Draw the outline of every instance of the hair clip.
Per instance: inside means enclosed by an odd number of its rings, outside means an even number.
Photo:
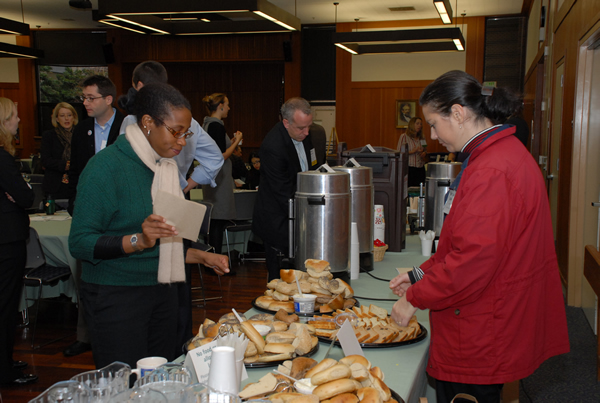
[[[482,84],[481,95],[486,96],[491,96],[495,87],[491,85],[483,85]]]

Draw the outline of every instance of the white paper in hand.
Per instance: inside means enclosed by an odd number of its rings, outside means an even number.
[[[153,210],[155,214],[164,217],[169,225],[173,225],[177,230],[180,237],[194,241],[197,240],[206,209],[206,206],[199,203],[189,201],[175,196],[167,192],[159,190],[154,201],[154,206]]]
[[[337,334],[338,339],[343,350],[345,356],[357,354],[364,357],[364,353],[360,345],[354,332],[354,329],[350,322],[351,321],[346,320],[339,330]]]
[[[189,370],[193,367],[188,364],[188,358],[192,358],[191,359],[197,380],[197,382],[207,384],[210,370],[210,366],[212,354],[212,349],[217,346],[217,342],[215,341],[209,343],[195,349],[189,351],[186,358],[185,363]]]

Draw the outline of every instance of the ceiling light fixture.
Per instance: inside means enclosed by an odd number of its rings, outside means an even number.
[[[449,0],[434,0],[433,2],[439,15],[442,20],[443,24],[452,24],[452,10],[451,5]]]
[[[335,45],[354,54],[408,53],[446,51],[464,51],[465,47],[465,41],[460,28],[453,28],[413,29],[386,31],[337,32],[333,34],[333,41]]]
[[[42,50],[31,48],[0,42],[0,58],[29,58],[33,59],[38,58],[44,58],[44,53]]]
[[[0,34],[28,35],[30,34],[30,28],[28,24],[23,23],[8,19],[2,18],[0,16]]]
[[[199,35],[282,32],[282,26],[287,32],[299,30],[301,26],[301,20],[265,0],[239,0],[217,1],[180,0],[168,2],[161,0],[98,0],[98,9],[94,16],[94,20],[99,21],[116,19],[145,28],[141,31],[152,30],[161,34],[180,35]],[[187,17],[195,19],[189,21]]]

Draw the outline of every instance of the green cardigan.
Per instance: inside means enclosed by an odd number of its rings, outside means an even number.
[[[99,237],[103,235],[123,236],[142,232],[141,224],[153,211],[151,189],[154,173],[139,158],[124,135],[118,138],[114,144],[106,148],[91,158],[83,171],[78,184],[74,211],[69,240],[69,246],[71,254],[82,261],[82,281],[95,284],[119,286],[149,286],[158,284],[157,279],[159,250],[158,245],[140,252],[113,259],[102,260],[94,258],[94,248]]]

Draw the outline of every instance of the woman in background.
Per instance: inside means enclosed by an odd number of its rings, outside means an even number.
[[[427,154],[423,147],[424,137],[422,131],[422,118],[414,117],[410,119],[406,132],[400,136],[397,147],[398,151],[405,143],[408,147],[408,152],[409,156],[408,161],[408,186],[419,186],[420,183],[425,183],[426,175],[424,164],[425,165]]]
[[[260,183],[260,157],[258,153],[254,152],[250,154],[249,161],[251,165],[251,169],[248,171],[247,175],[246,184],[246,188],[251,190],[255,190],[259,187]]]
[[[202,185],[204,201],[212,203],[213,207],[209,232],[209,244],[214,247],[215,253],[221,254],[224,229],[228,222],[236,218],[235,201],[233,191],[235,187],[232,175],[232,168],[231,155],[242,140],[242,133],[238,130],[231,141],[227,135],[223,121],[228,115],[230,108],[228,99],[225,94],[219,93],[214,94],[204,97],[203,102],[209,116],[205,117],[202,128],[212,137],[221,151],[225,161],[216,178],[217,187],[213,188],[207,185]]]
[[[37,382],[38,376],[30,374],[24,375],[21,370],[28,365],[25,361],[13,361],[13,349],[17,324],[17,311],[23,285],[23,278],[27,256],[26,241],[29,236],[29,217],[25,209],[31,207],[34,200],[34,194],[31,188],[24,180],[17,167],[14,157],[15,149],[13,143],[13,138],[17,133],[19,121],[16,105],[9,99],[0,97],[0,385],[8,384],[19,385]]]
[[[59,102],[53,110],[52,115],[52,124],[55,129],[44,132],[42,136],[41,151],[41,159],[44,170],[44,177],[42,185],[42,189],[46,195],[51,194],[54,199],[67,199],[72,197],[72,190],[69,186],[69,171],[71,155],[71,140],[73,129],[78,124],[78,115],[74,108],[69,104],[65,102]]]

